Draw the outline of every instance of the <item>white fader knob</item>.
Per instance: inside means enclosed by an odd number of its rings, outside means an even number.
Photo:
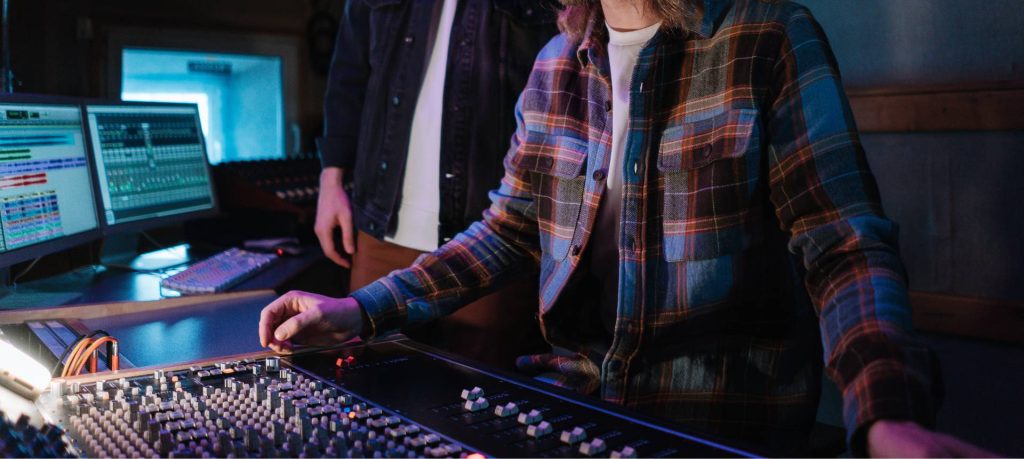
[[[529,425],[535,424],[543,420],[543,416],[542,413],[535,409],[527,413],[523,413],[519,414],[517,420],[520,424]]]
[[[472,400],[466,400],[464,406],[465,410],[472,412],[476,412],[484,410],[488,408],[489,404],[488,400],[484,397],[480,397]]]
[[[635,449],[629,446],[625,446],[620,450],[614,450],[610,453],[610,457],[614,459],[633,459],[638,457]]]
[[[513,416],[519,413],[518,406],[514,402],[510,402],[504,405],[500,405],[495,407],[494,414],[499,417],[504,418]]]
[[[482,397],[485,395],[483,389],[479,387],[474,387],[471,389],[463,389],[461,393],[461,397],[463,400],[472,401]]]
[[[562,432],[560,436],[560,441],[567,444],[572,445],[580,442],[586,439],[587,437],[586,431],[581,427],[576,426],[570,431],[567,430]]]
[[[529,437],[538,438],[542,437],[551,433],[553,429],[550,423],[546,421],[542,421],[537,424],[529,425],[526,432]]]
[[[589,442],[583,442],[580,444],[579,451],[582,454],[588,456],[594,456],[603,453],[607,448],[606,444],[603,440],[599,438],[595,438]]]

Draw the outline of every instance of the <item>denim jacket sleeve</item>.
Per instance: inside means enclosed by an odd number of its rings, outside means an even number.
[[[349,169],[355,164],[358,133],[370,70],[369,57],[369,9],[362,1],[346,1],[336,41],[335,50],[331,63],[324,105],[324,125],[323,136],[316,140],[323,167],[337,167]]]

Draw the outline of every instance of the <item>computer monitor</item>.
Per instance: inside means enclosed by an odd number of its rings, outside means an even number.
[[[80,105],[75,101],[43,97],[1,96],[0,101],[0,268],[69,248],[101,237]]]
[[[106,234],[139,231],[217,213],[217,204],[200,123],[199,110],[194,104],[134,103],[86,104],[86,110],[90,140],[96,168]]]

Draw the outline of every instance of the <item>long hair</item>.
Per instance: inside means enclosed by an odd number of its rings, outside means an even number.
[[[558,24],[561,31],[574,41],[582,40],[585,32],[592,19],[597,20],[603,20],[603,15],[600,0],[559,0],[564,7],[559,15]],[[655,16],[659,18],[666,29],[684,30],[686,26],[686,20],[694,14],[695,10],[692,4],[692,0],[637,0],[645,8],[651,8]]]

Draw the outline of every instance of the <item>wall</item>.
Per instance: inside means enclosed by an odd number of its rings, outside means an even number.
[[[863,141],[882,193],[886,212],[901,225],[901,248],[914,290],[1024,302],[1024,210],[1024,182],[1018,176],[1024,169],[1024,132],[864,133]],[[1024,82],[1024,3],[1019,0],[964,1],[960,0],[803,0],[823,26],[835,53],[848,88],[941,86],[1002,81]],[[1024,443],[1018,439],[1024,423],[1019,387],[1024,381],[1024,351],[1021,347],[929,334],[926,340],[942,361],[946,388],[945,401],[938,420],[939,428],[1010,456],[1024,456]]]
[[[325,77],[311,70],[306,37],[306,25],[312,13],[311,2],[290,0],[150,0],[143,1],[120,0],[10,0],[12,65],[21,84],[15,91],[95,97],[117,97],[107,93],[107,41],[111,29],[129,27],[156,29],[194,30],[199,33],[277,34],[298,39],[302,46],[300,51],[298,91],[298,122],[302,131],[304,149],[313,149],[312,138],[319,133]],[[322,0],[314,3],[322,4],[337,17],[341,7],[341,1]]]
[[[231,75],[229,103],[236,107],[232,112],[237,116],[226,127],[233,132],[234,143],[226,153],[236,158],[261,158],[272,157],[286,147],[283,135],[285,131],[272,129],[277,126],[284,126],[284,120],[273,115],[282,113],[280,98],[273,96],[280,93],[280,85],[273,81],[268,81],[267,76],[275,73],[280,74],[280,64],[264,60],[252,64]],[[258,129],[258,127],[269,127],[269,129]],[[249,118],[242,123],[242,117]]]
[[[945,0],[796,0],[810,8],[827,33],[839,62],[847,86],[857,87],[946,84],[964,82],[1021,80],[1024,75],[1024,7],[1020,0],[989,0],[979,1]]]
[[[1012,172],[1024,165],[1018,153],[1024,148],[1024,132],[982,133],[954,132],[950,133],[864,134],[863,139],[883,193],[887,212],[902,225],[901,243],[914,290],[1024,301],[1024,283],[1017,281],[1024,269],[1024,244],[1015,229],[1024,226],[1024,212],[1013,212],[1014,204],[1024,198],[1024,189]],[[1020,0],[994,0],[970,3],[959,0],[859,0],[855,2],[839,0],[804,0],[829,36],[847,87],[909,87],[1004,81],[1024,82],[1024,8]]]

